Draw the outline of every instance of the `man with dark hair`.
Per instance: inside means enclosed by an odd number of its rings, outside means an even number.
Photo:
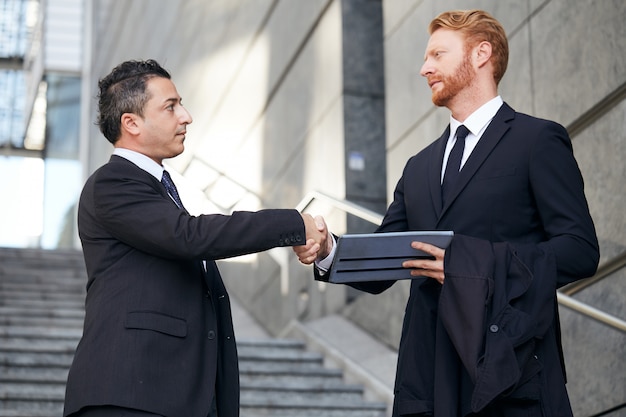
[[[482,10],[444,12],[431,21],[429,39],[421,72],[431,89],[434,104],[450,109],[450,123],[441,137],[408,161],[378,232],[452,230],[455,235],[447,250],[416,241],[411,246],[432,255],[431,259],[406,260],[403,265],[413,276],[399,348],[393,416],[563,417],[572,415],[566,389],[555,288],[594,274],[599,260],[598,242],[584,193],[583,181],[566,130],[558,124],[516,112],[500,98],[496,89],[507,67],[508,45],[504,29],[497,20]],[[334,256],[334,237],[329,234],[326,242],[293,248],[303,263],[316,263],[315,278],[325,280]],[[351,285],[371,293],[381,293],[396,281],[374,281]]]
[[[271,209],[254,212],[192,216],[185,210],[174,185],[162,162],[183,152],[187,126],[193,121],[168,74],[155,60],[123,62],[100,82],[98,123],[103,134],[115,147],[111,159],[87,180],[80,198],[78,213],[78,226],[88,275],[84,330],[69,373],[66,391],[64,416],[100,416],[235,417],[239,415],[239,386],[238,363],[229,299],[215,260],[261,251],[280,246],[302,245],[308,239],[322,240],[313,218],[290,209]]]

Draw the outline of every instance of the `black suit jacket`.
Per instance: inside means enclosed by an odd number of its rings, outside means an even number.
[[[139,409],[170,417],[207,416],[214,394],[221,417],[231,417],[239,415],[239,380],[237,355],[228,295],[214,260],[265,250],[273,247],[304,244],[305,230],[300,214],[295,210],[264,210],[257,212],[236,212],[231,215],[211,215],[191,216],[176,206],[159,181],[124,158],[112,156],[110,162],[96,171],[85,184],[79,203],[78,222],[88,276],[84,330],[68,376],[64,415],[68,415],[86,406],[111,405]],[[205,270],[201,260],[207,260]]]
[[[584,193],[583,180],[573,154],[571,142],[565,129],[556,123],[517,113],[505,103],[496,114],[462,169],[452,196],[446,206],[442,205],[440,179],[444,151],[449,132],[449,126],[441,137],[408,161],[394,192],[394,198],[378,231],[383,232],[417,230],[446,230],[494,243],[505,242],[516,244],[544,245],[555,257],[557,286],[594,274],[599,258],[597,238]],[[434,389],[434,363],[438,348],[434,342],[439,320],[438,311],[441,286],[433,279],[416,278],[412,282],[401,335],[395,393],[394,415],[398,415],[437,412],[434,403],[437,394]],[[559,410],[567,400],[562,386],[558,398],[545,398],[547,416],[566,415],[568,411]],[[391,286],[393,281],[362,283],[353,286],[367,292],[379,293]],[[547,349],[551,356],[541,359],[549,367],[562,367],[557,349]],[[551,330],[558,333],[558,320],[555,316]],[[456,383],[458,376],[446,375],[450,383]],[[549,343],[559,344],[558,334]]]

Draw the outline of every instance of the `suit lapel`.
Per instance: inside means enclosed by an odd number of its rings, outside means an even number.
[[[430,160],[430,168],[428,172],[428,180],[431,197],[434,206],[437,213],[441,213],[442,207],[441,184],[441,177],[444,153],[447,141],[450,134],[450,126],[448,126],[442,135],[435,143]]]
[[[454,201],[458,195],[466,186],[493,150],[510,127],[510,122],[514,117],[515,111],[504,102],[485,131],[460,172],[456,185],[452,191],[451,197],[441,213],[443,215],[448,208]],[[442,152],[439,164],[441,170],[443,155]]]

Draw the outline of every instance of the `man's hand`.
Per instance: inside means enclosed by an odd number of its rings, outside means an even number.
[[[317,216],[314,218],[308,214],[302,214],[306,229],[306,245],[294,246],[293,249],[300,261],[304,264],[308,265],[312,263],[317,259],[322,259],[328,256],[328,255],[332,249],[333,240],[328,238],[328,232],[326,224],[322,216]]]
[[[414,269],[410,272],[412,276],[423,276],[435,279],[442,285],[444,281],[444,260],[445,250],[433,245],[421,242],[412,242],[411,246],[415,249],[420,250],[429,254],[435,258],[434,260],[424,259],[419,259],[404,261],[402,265],[405,268],[411,268]]]

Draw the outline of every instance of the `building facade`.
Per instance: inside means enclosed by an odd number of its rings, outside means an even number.
[[[346,201],[383,214],[407,159],[441,135],[449,119],[446,110],[433,107],[427,83],[419,76],[430,20],[440,12],[454,8],[484,8],[501,21],[509,37],[510,57],[508,69],[500,86],[501,97],[516,110],[559,122],[568,129],[585,182],[585,189],[601,246],[601,276],[592,286],[569,289],[566,295],[617,317],[626,317],[625,297],[626,219],[622,211],[626,203],[626,25],[626,2],[617,0],[482,0],[458,2],[435,0],[132,0],[86,0],[81,3],[83,36],[80,72],[81,104],[77,152],[82,168],[82,180],[110,157],[112,147],[95,127],[97,81],[119,63],[129,59],[155,59],[170,71],[185,105],[195,119],[188,129],[185,153],[167,162],[190,210],[195,213],[252,210],[268,207],[306,207],[313,214],[323,214],[335,233],[371,231],[376,226],[344,211],[341,204]],[[375,297],[313,282],[310,268],[302,267],[289,251],[276,250],[220,264],[231,293],[245,305],[272,334],[278,335],[291,320],[308,320],[329,314],[342,314],[390,346],[398,344],[409,283],[399,283]],[[571,398],[577,416],[589,416],[625,404],[625,334],[564,306],[560,307]]]

